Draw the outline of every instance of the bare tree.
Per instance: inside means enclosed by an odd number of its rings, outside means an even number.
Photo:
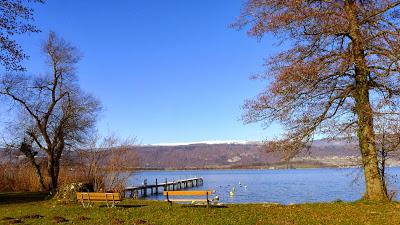
[[[13,74],[4,77],[1,81],[0,93],[12,101],[16,111],[20,116],[11,124],[18,128],[21,132],[16,132],[17,138],[22,145],[30,145],[33,147],[27,148],[22,152],[30,159],[35,160],[33,151],[38,149],[47,155],[47,172],[50,179],[49,189],[53,191],[58,187],[58,178],[60,167],[60,160],[64,150],[74,148],[85,142],[88,135],[94,127],[100,107],[98,101],[90,95],[83,92],[79,87],[76,81],[75,72],[75,67],[80,58],[77,49],[62,39],[52,32],[43,46],[43,51],[47,58],[47,62],[51,71],[50,73],[34,77],[23,74],[17,75]]]
[[[235,26],[239,28],[249,28],[248,34],[260,38],[269,32],[283,42],[287,40],[287,49],[266,61],[267,71],[263,77],[268,80],[267,88],[254,100],[248,101],[245,105],[246,112],[244,118],[246,122],[265,121],[263,122],[280,121],[288,130],[283,139],[275,143],[274,147],[298,151],[311,141],[315,133],[338,135],[349,130],[355,130],[358,138],[366,184],[364,199],[377,200],[386,200],[387,198],[379,172],[374,124],[374,117],[376,113],[376,105],[383,100],[398,98],[400,93],[399,72],[400,43],[399,10],[400,1],[390,0],[373,0],[369,1],[359,0],[315,0],[309,1],[287,0],[248,0]]]
[[[393,194],[388,189],[388,183],[389,177],[387,173],[387,162],[391,157],[395,158],[397,154],[400,149],[400,116],[398,108],[399,106],[398,102],[385,102],[378,106],[380,112],[375,114],[375,124],[376,136],[378,155],[378,160],[379,170],[384,189],[391,200],[393,198]]]
[[[0,61],[6,69],[11,70],[21,70],[25,69],[20,65],[21,60],[25,59],[26,57],[21,47],[17,43],[13,37],[20,34],[39,32],[39,30],[33,25],[29,22],[33,21],[33,10],[28,3],[34,2],[43,4],[44,0],[0,0]]]
[[[120,140],[116,135],[110,135],[100,139],[98,136],[94,136],[92,140],[87,147],[78,150],[76,159],[73,161],[81,171],[80,177],[84,179],[83,181],[89,182],[93,187],[95,191],[111,191],[109,190],[121,192],[125,189],[127,180],[134,172],[134,168],[137,167],[139,160],[137,153],[134,148],[134,145],[137,139],[132,139]]]

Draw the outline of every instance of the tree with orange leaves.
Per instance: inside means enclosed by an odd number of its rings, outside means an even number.
[[[400,95],[399,65],[400,53],[400,13],[399,9],[400,1],[389,0],[248,0],[240,16],[234,26],[240,29],[248,29],[248,35],[260,38],[270,32],[280,40],[288,42],[289,49],[281,52],[268,60],[266,74],[262,75],[269,81],[265,90],[255,99],[246,102],[244,118],[246,122],[265,121],[263,122],[280,121],[287,129],[285,137],[273,144],[275,148],[283,150],[291,155],[295,154],[313,139],[314,134],[321,133],[336,136],[344,132],[355,131],[358,138],[364,172],[366,187],[364,199],[373,200],[387,200],[378,166],[377,153],[377,144],[374,123],[376,115],[387,112],[386,108],[380,113],[378,105],[386,103],[397,109],[391,113],[397,113],[398,108],[396,103]]]

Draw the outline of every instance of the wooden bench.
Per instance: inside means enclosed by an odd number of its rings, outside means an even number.
[[[76,194],[78,202],[79,201],[80,201],[83,207],[90,207],[92,202],[105,202],[107,203],[107,207],[110,207],[109,203],[112,203],[111,207],[115,207],[115,204],[120,202],[122,201],[122,197],[120,193],[108,193],[90,192],[77,192]],[[85,204],[86,201],[86,206]]]
[[[210,201],[211,203],[210,197],[212,193],[212,191],[208,190],[199,190],[195,191],[164,191],[164,197],[165,195],[167,199],[164,201],[168,201],[172,207],[172,202],[206,202],[208,208]],[[204,198],[189,198],[191,199],[185,198],[171,198],[171,196],[204,196]]]

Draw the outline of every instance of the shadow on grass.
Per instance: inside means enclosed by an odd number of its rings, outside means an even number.
[[[49,198],[49,193],[47,192],[6,192],[4,193],[0,193],[0,205],[9,204],[21,203],[25,203],[41,201],[48,200]]]
[[[148,206],[146,205],[116,205],[115,208],[138,208]],[[101,205],[98,207],[103,208],[107,208],[107,205]]]
[[[180,207],[187,208],[206,208],[208,207],[205,205],[191,205],[187,204],[189,205],[183,205]],[[229,208],[227,206],[223,205],[211,205],[207,208]]]

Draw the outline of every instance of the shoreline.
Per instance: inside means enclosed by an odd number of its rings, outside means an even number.
[[[342,169],[353,168],[357,169],[362,167],[358,166],[351,166],[341,167],[327,166],[325,167],[304,167],[284,168],[278,168],[258,167],[239,167],[241,168],[233,167],[228,168],[222,167],[223,168],[217,167],[197,168],[132,168],[132,171],[187,171],[194,170],[192,171],[201,170],[285,170],[306,169]],[[392,166],[390,167],[386,167],[389,168],[395,168],[398,166]]]

